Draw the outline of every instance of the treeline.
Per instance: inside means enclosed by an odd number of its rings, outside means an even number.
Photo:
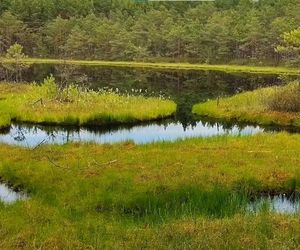
[[[120,60],[150,60],[187,61],[203,63],[256,62],[275,64],[286,62],[292,62],[294,55],[290,53],[286,55],[277,53],[275,49],[282,41],[282,37],[285,32],[289,32],[300,27],[300,0],[217,0],[213,2],[181,2],[149,3],[139,0],[90,0],[0,0],[0,54],[4,54],[12,44],[18,43],[23,46],[26,54],[33,57],[70,58],[85,59]]]

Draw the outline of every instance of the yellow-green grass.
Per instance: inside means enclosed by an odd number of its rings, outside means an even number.
[[[8,114],[4,114],[0,113],[0,130],[3,129],[4,129],[10,126],[11,120],[9,115]]]
[[[39,86],[35,84],[14,84],[0,83],[0,110],[3,115],[2,119],[6,125],[8,121],[6,117],[21,122],[28,122],[44,124],[81,125],[101,125],[117,123],[126,123],[139,122],[158,119],[170,116],[176,111],[176,104],[172,101],[159,98],[147,98],[140,96],[127,96],[105,91],[98,92],[90,91],[77,91],[74,87],[57,94],[58,96],[52,93],[49,94],[52,90],[43,85]]]
[[[267,191],[274,192],[294,192],[299,194],[300,154],[300,136],[284,134],[269,135],[263,134],[250,137],[219,137],[207,139],[192,139],[170,143],[158,143],[138,146],[131,143],[111,145],[80,144],[54,145],[44,145],[34,150],[0,144],[0,175],[2,180],[26,191],[30,194],[30,199],[10,205],[0,204],[0,244],[2,249],[104,249],[250,249],[296,249],[300,243],[299,215],[289,216],[263,212],[257,216],[245,213],[235,206],[242,203],[227,203],[229,197],[237,197],[242,194],[256,194]],[[219,214],[223,208],[226,213]],[[147,221],[146,216],[154,218]],[[193,205],[191,211],[187,205]]]
[[[142,68],[159,69],[182,70],[210,70],[228,72],[243,72],[248,73],[271,74],[280,74],[295,75],[299,75],[299,69],[294,68],[280,67],[254,66],[232,65],[221,65],[201,64],[179,63],[159,63],[141,62],[129,61],[131,62],[123,61],[111,61],[89,60],[79,60],[49,59],[31,58],[27,58],[22,60],[23,63],[32,64],[62,64],[77,65],[98,66],[119,67]],[[14,61],[6,58],[1,58],[0,61],[3,63],[14,63]]]
[[[196,104],[193,108],[193,113],[204,116],[208,116],[214,118],[218,118],[229,121],[250,122],[263,125],[272,125],[291,126],[300,127],[300,113],[294,112],[279,112],[270,110],[267,104],[270,99],[275,94],[282,89],[289,86],[284,86],[282,87],[273,87],[263,88],[252,91],[242,93],[235,95],[231,97],[220,98],[215,100],[210,100],[204,103]]]

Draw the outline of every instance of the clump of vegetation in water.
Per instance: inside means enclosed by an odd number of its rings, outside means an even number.
[[[298,82],[293,82],[295,83],[291,83],[284,87],[275,88],[275,93],[274,93],[266,100],[266,104],[269,110],[273,111],[286,112],[300,112],[300,86]]]
[[[0,85],[0,98],[2,97],[2,101],[0,100],[0,105],[2,112],[8,114],[12,120],[27,122],[47,124],[82,125],[99,125],[117,123],[128,123],[145,121],[163,118],[170,116],[176,111],[176,105],[173,101],[160,98],[146,98],[142,96],[137,96],[123,95],[105,90],[96,91],[80,88],[74,85],[70,85],[65,88],[60,88],[55,82],[54,77],[48,77],[42,85],[32,84],[20,84],[16,85],[4,83]]]
[[[220,98],[216,100],[212,100],[198,104],[193,107],[193,111],[195,114],[230,120],[235,120],[245,122],[253,122],[266,125],[275,125],[273,124],[288,126],[300,126],[299,105],[299,84],[298,82],[294,82],[285,86],[263,88],[252,91],[241,93],[231,97]]]

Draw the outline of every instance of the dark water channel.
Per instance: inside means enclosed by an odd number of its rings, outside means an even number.
[[[44,78],[52,74],[61,85],[73,83],[93,89],[109,88],[123,93],[142,94],[146,96],[158,96],[162,95],[170,98],[177,103],[177,112],[173,118],[164,121],[127,126],[112,127],[88,128],[51,127],[23,124],[13,124],[9,130],[0,132],[0,142],[30,147],[34,147],[42,143],[64,143],[72,141],[81,142],[114,143],[131,140],[138,144],[159,141],[173,141],[177,139],[196,137],[205,137],[221,135],[250,135],[262,132],[276,132],[282,128],[267,128],[246,124],[230,124],[194,116],[191,111],[194,104],[214,98],[233,95],[240,92],[268,86],[279,85],[283,83],[282,76],[238,73],[233,74],[211,71],[169,71],[142,69],[109,68],[96,66],[33,65],[23,75],[23,80],[29,82],[42,82]]]

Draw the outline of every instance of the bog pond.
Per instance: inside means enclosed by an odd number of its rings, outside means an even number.
[[[112,143],[130,141],[140,144],[162,141],[173,141],[179,139],[195,137],[204,137],[230,135],[240,136],[257,134],[263,132],[274,133],[285,130],[289,132],[298,132],[300,131],[277,127],[266,127],[249,124],[232,123],[195,116],[191,113],[194,104],[218,97],[230,96],[243,91],[253,90],[258,88],[283,84],[284,80],[281,76],[276,75],[236,73],[227,73],[211,71],[169,71],[142,69],[112,68],[88,66],[40,65],[32,65],[23,76],[24,82],[42,82],[44,78],[52,74],[60,84],[76,83],[95,90],[105,88],[122,93],[127,93],[135,95],[140,94],[147,96],[162,96],[174,100],[178,106],[174,117],[154,122],[117,126],[93,127],[45,126],[40,125],[13,123],[10,128],[0,132],[0,142],[15,145],[32,148],[45,144],[63,144],[69,142],[83,142]],[[278,213],[289,214],[295,214],[299,212],[300,206],[300,201],[281,195],[270,197],[262,197],[254,201],[249,201],[247,208],[248,213],[255,213],[265,209]],[[5,184],[0,184],[0,202],[10,204],[19,200],[28,199],[27,195],[15,191]]]
[[[284,129],[276,127],[264,127],[247,124],[227,123],[194,116],[191,111],[194,104],[214,98],[233,95],[237,93],[267,86],[279,85],[283,83],[282,77],[277,75],[234,73],[228,73],[213,71],[171,70],[167,71],[163,70],[143,69],[113,68],[94,66],[46,65],[32,65],[23,75],[23,81],[28,82],[42,82],[44,78],[52,74],[60,84],[64,85],[69,83],[73,83],[93,89],[101,89],[106,88],[123,93],[127,93],[135,95],[140,94],[147,96],[162,96],[173,99],[177,104],[177,110],[175,116],[166,120],[132,125],[80,128],[68,127],[44,126],[29,124],[12,124],[11,128],[0,132],[0,142],[22,146],[35,147],[41,144],[61,144],[69,142],[83,142],[112,143],[130,141],[140,144],[161,141],[171,141],[193,137],[205,137],[223,135],[250,135],[262,132],[276,132]]]

